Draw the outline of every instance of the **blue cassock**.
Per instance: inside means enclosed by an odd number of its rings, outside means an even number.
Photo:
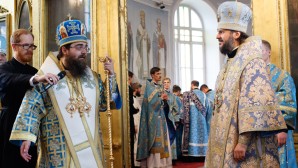
[[[296,123],[296,114],[297,110],[296,97],[296,90],[294,82],[292,78],[289,73],[285,71],[280,69],[273,64],[269,64],[270,69],[270,73],[273,89],[275,90],[275,94],[278,100],[279,105],[280,109],[281,110],[287,125],[288,129],[288,133],[287,137],[286,144],[279,148],[279,153],[280,167],[283,168],[289,168],[287,167],[295,168],[297,167],[295,151],[293,135],[293,130],[295,129]]]

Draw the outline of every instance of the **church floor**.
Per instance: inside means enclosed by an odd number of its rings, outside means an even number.
[[[199,162],[187,163],[180,161],[179,161],[175,164],[177,165],[173,165],[173,168],[200,168],[204,166],[204,162]]]
[[[183,157],[177,161],[174,161],[173,164],[173,168],[200,168],[204,166],[204,159],[205,159],[204,157],[200,158],[184,157]]]

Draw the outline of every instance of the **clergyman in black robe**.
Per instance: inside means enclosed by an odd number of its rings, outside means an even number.
[[[20,157],[20,147],[12,144],[9,141],[9,139],[13,124],[26,91],[32,88],[29,82],[30,78],[37,73],[37,69],[27,64],[23,64],[19,62],[13,57],[12,60],[0,66],[0,92],[2,104],[2,111],[0,117],[0,163],[1,163],[0,167],[10,167],[13,165],[22,165],[22,167],[26,167],[26,165],[35,167],[37,155],[36,148],[35,146],[31,148],[29,152],[32,156],[32,160],[28,163]]]

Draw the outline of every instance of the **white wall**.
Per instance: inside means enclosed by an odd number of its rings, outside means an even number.
[[[174,14],[179,5],[186,5],[191,7],[199,14],[202,21],[205,32],[204,37],[206,49],[205,51],[205,55],[206,61],[205,59],[206,76],[205,81],[200,81],[199,80],[200,84],[206,83],[209,87],[210,88],[214,89],[216,80],[218,74],[220,69],[220,65],[222,64],[224,57],[220,55],[218,45],[218,40],[216,39],[217,29],[217,20],[216,9],[217,7],[212,6],[212,3],[209,3],[208,0],[202,1],[204,0],[178,0],[174,5],[173,3],[172,9],[170,13],[171,21],[169,25],[173,31],[173,26]],[[178,79],[176,79],[176,75],[174,78],[176,83],[178,83]],[[172,39],[171,41],[173,43],[172,46],[174,45],[174,41]]]

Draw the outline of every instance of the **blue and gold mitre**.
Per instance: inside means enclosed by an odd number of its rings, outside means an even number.
[[[59,24],[56,30],[56,35],[57,43],[59,46],[60,47],[67,44],[77,42],[82,42],[80,41],[87,42],[86,30],[86,26],[79,20],[68,20]]]
[[[246,33],[247,32],[247,28],[252,16],[252,12],[250,8],[246,5],[242,3],[234,1],[229,1],[221,4],[218,9],[218,29],[226,29],[238,31]]]

